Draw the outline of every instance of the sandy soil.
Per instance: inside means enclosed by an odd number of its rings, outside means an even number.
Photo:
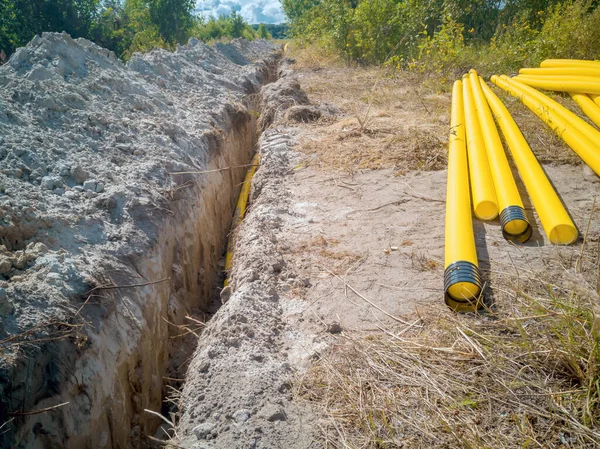
[[[318,121],[298,124],[284,118],[275,123],[274,129],[291,139],[291,156],[270,163],[279,163],[277,189],[265,184],[254,193],[257,204],[249,216],[263,216],[260,226],[251,218],[242,225],[243,233],[269,239],[272,250],[254,261],[256,276],[248,275],[248,266],[235,269],[233,290],[254,282],[267,282],[276,292],[285,328],[287,361],[295,374],[294,388],[301,390],[314,361],[326,361],[332,351],[343,351],[344,336],[367,338],[403,328],[425,316],[453,316],[443,302],[443,267],[446,175],[445,150],[450,94],[432,92],[411,77],[381,78],[373,88],[373,80],[380,76],[375,70],[307,67],[298,63],[295,73],[313,106],[325,111]],[[565,248],[549,244],[524,188],[516,176],[535,233],[526,245],[515,245],[503,239],[498,220],[487,223],[474,221],[478,255],[488,286],[487,301],[493,308],[512,298],[504,288],[509,279],[535,280],[539,277],[550,278],[560,289],[574,288],[599,297],[596,293],[598,248],[600,221],[593,203],[600,190],[600,179],[574,157],[571,151],[512,102],[515,115],[581,233],[579,241]],[[317,422],[317,435],[293,424],[289,428],[315,447],[325,444],[328,426],[332,435],[340,436],[317,400],[303,409],[306,419]],[[302,397],[294,397],[289,404],[304,404]],[[265,260],[277,259],[275,271]],[[266,155],[271,154],[268,146],[260,150]],[[263,210],[266,197],[271,207]],[[253,251],[242,246],[237,251]],[[585,233],[585,251],[581,251]]]
[[[147,447],[146,435],[155,430],[161,419],[143,410],[161,411],[165,384],[178,385],[185,363],[172,366],[173,344],[191,315],[200,320],[219,273],[218,262],[224,247],[239,187],[257,140],[256,93],[275,76],[279,47],[269,41],[219,43],[211,47],[195,39],[173,52],[160,50],[134,55],[127,64],[91,42],[57,33],[44,33],[16,52],[0,70],[0,425],[0,446],[36,448],[49,447]],[[211,169],[233,166],[225,171]],[[50,412],[30,412],[50,408]]]

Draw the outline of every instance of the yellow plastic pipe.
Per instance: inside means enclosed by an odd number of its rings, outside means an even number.
[[[478,263],[473,228],[471,209],[466,142],[463,94],[463,87],[461,81],[455,81],[453,88],[451,123],[451,129],[449,143],[447,184],[445,229],[445,269],[444,280],[445,302],[453,310],[459,312],[474,311],[482,307],[481,298],[482,283]]]
[[[562,92],[576,92],[583,93],[600,94],[600,78],[580,76],[544,76],[518,75],[515,79],[530,86],[541,88],[547,90]]]
[[[593,100],[596,105],[600,107],[600,95],[590,94],[592,95],[589,95],[592,100]]]
[[[477,115],[475,103],[470,84],[467,80],[463,79],[462,86],[464,102],[464,110],[466,130],[466,136],[469,170],[469,176],[471,184],[471,191],[473,203],[473,207],[476,217],[482,220],[494,220],[498,215],[498,203],[482,133]]]
[[[542,225],[551,243],[568,245],[576,241],[578,237],[578,231],[531,149],[520,130],[505,106],[484,81],[480,79],[481,86],[506,141],[524,184],[540,219]]]
[[[580,67],[557,67],[553,68],[523,68],[519,70],[519,75],[547,76],[583,76],[600,77],[600,67],[596,68]]]
[[[596,126],[600,127],[600,108],[588,95],[579,93],[570,93],[572,99],[576,102],[583,112]]]
[[[548,59],[541,62],[540,67],[544,68],[567,67],[581,67],[600,68],[600,61],[583,60],[575,59]]]
[[[240,225],[244,218],[249,197],[251,188],[252,179],[259,165],[260,157],[258,153],[256,153],[252,160],[251,165],[246,174],[242,186],[234,214],[230,233],[228,241],[225,264],[225,270],[228,274],[232,266],[234,251],[234,230]],[[224,286],[228,286],[229,282],[228,278],[224,281]]]
[[[495,188],[500,214],[503,235],[508,240],[523,243],[530,239],[532,233],[532,229],[527,219],[522,201],[504,150],[503,146],[490,109],[475,70],[471,70],[468,77],[473,94],[481,128],[483,135],[491,173]]]
[[[530,95],[517,87],[517,83],[505,77],[502,79],[495,75],[490,79],[493,83],[513,96],[519,98],[524,105],[526,106],[543,121],[581,157],[583,161],[591,167],[596,173],[600,175],[600,151],[579,131],[546,104],[534,98]]]
[[[559,103],[533,88],[520,82],[518,78],[509,78],[504,75],[500,78],[506,79],[510,83],[520,90],[525,92],[532,96],[535,99],[545,104],[551,109],[574,127],[578,131],[584,135],[591,143],[600,149],[600,132],[591,125],[582,119]]]

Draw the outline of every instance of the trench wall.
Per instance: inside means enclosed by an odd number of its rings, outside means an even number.
[[[103,248],[88,246],[68,252],[66,243],[52,246],[57,234],[49,238],[41,228],[23,242],[24,247],[36,241],[48,241],[49,254],[63,260],[70,256],[88,267],[85,288],[63,301],[64,314],[56,313],[58,333],[42,332],[35,344],[30,338],[17,348],[10,346],[0,374],[0,415],[6,431],[0,438],[0,447],[42,448],[140,448],[148,446],[147,435],[152,435],[162,421],[144,410],[162,411],[165,379],[169,362],[171,338],[182,332],[177,326],[185,323],[185,316],[206,308],[220,271],[219,262],[224,250],[234,208],[246,168],[252,157],[258,137],[257,87],[272,80],[276,75],[277,49],[271,45],[253,46],[242,42],[238,46],[219,48],[218,55],[243,66],[244,74],[233,81],[221,78],[219,64],[198,71],[204,76],[233,92],[221,96],[212,113],[213,127],[203,126],[192,144],[182,140],[183,130],[171,138],[185,153],[186,164],[171,164],[172,183],[160,192],[160,201],[150,204],[144,195],[129,199],[128,218],[116,224],[143,232],[143,239],[132,232],[127,241],[116,248],[107,245]],[[12,272],[2,281],[9,293],[15,292],[12,317],[19,313],[18,286],[38,265]],[[182,52],[182,57],[189,60],[198,55]],[[188,70],[184,76],[194,78],[194,70]],[[115,208],[127,208],[115,200]],[[25,328],[20,315],[18,325]],[[49,225],[55,234],[57,225]]]

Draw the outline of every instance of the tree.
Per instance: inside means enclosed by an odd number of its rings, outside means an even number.
[[[194,0],[150,0],[149,4],[150,16],[151,20],[156,25],[161,36],[167,43],[173,44],[177,42],[182,43],[186,41],[194,24],[192,13],[194,6]]]
[[[227,20],[226,35],[235,38],[241,38],[247,25],[242,16],[234,10],[231,14]]]
[[[304,18],[306,18],[309,11],[319,5],[322,2],[319,0],[282,0],[282,6],[285,14],[289,21],[292,26],[296,26],[300,24]]]
[[[258,28],[257,31],[258,38],[263,39],[270,39],[272,38],[271,34],[267,31],[267,29],[263,23],[261,23]]]
[[[107,0],[104,4],[91,30],[90,37],[95,43],[116,53],[117,57],[123,57],[129,48],[135,35],[135,30],[132,28],[130,19],[126,12],[124,5],[118,0]]]
[[[16,47],[24,45],[37,34],[50,31],[59,32],[65,31],[75,38],[80,37],[88,37],[99,10],[99,0],[0,0],[0,49],[4,49],[8,54],[12,53]]]

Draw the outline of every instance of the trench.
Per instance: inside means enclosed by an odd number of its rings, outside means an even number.
[[[163,422],[156,416],[144,411],[150,409],[168,417],[177,412],[176,391],[180,390],[184,382],[187,366],[196,347],[203,326],[216,312],[220,306],[219,291],[225,277],[223,261],[235,207],[246,169],[253,156],[259,135],[256,116],[251,109],[252,105],[248,105],[246,110],[235,110],[232,114],[232,129],[227,135],[213,139],[211,147],[215,150],[207,171],[214,171],[201,176],[202,180],[174,199],[172,228],[167,227],[161,242],[149,257],[146,270],[138,264],[137,268],[148,279],[163,279],[170,276],[169,284],[158,289],[164,291],[145,303],[149,305],[142,313],[146,316],[150,332],[144,333],[137,349],[118,365],[117,388],[122,390],[124,408],[117,401],[115,413],[107,424],[111,437],[111,444],[105,447],[121,447],[120,442],[127,442],[132,447],[148,447],[149,443],[145,437],[153,435]],[[182,179],[177,182],[183,186],[190,179]],[[239,167],[221,171],[225,167]],[[121,417],[115,415],[124,410]]]
[[[198,284],[204,287],[196,297],[190,297],[185,303],[193,305],[190,313],[184,316],[181,312],[182,308],[172,307],[174,313],[169,315],[169,362],[167,366],[167,373],[164,377],[162,404],[160,412],[163,417],[179,415],[178,392],[183,388],[187,370],[197,346],[201,343],[203,329],[223,305],[221,298],[221,291],[228,278],[226,258],[235,240],[231,238],[235,231],[236,221],[236,207],[241,194],[244,181],[257,149],[259,139],[262,133],[262,125],[256,121],[258,105],[247,105],[251,115],[240,120],[243,130],[234,131],[231,136],[221,140],[228,145],[216,153],[235,154],[233,159],[221,162],[227,167],[237,167],[225,171],[229,173],[219,187],[203,193],[202,197],[214,198],[214,216],[210,223],[204,222],[203,227],[214,227],[214,241],[199,241],[199,251],[185,257],[199,257]],[[207,170],[220,170],[221,164],[215,163],[215,167]],[[158,422],[155,430],[164,427],[164,422]],[[164,437],[166,433],[155,432],[158,438]],[[206,252],[206,247],[210,247],[210,252]],[[174,271],[178,271],[176,261]]]
[[[75,352],[69,342],[57,342],[51,350],[34,360],[35,366],[22,374],[38,380],[29,387],[33,390],[47,390],[49,366],[59,363],[68,374],[46,404],[68,403],[69,407],[20,419],[15,432],[18,447],[36,448],[135,448],[162,447],[149,440],[163,422],[158,415],[145,411],[150,410],[168,417],[177,411],[174,393],[182,387],[187,366],[196,347],[203,326],[220,307],[219,292],[225,278],[224,257],[235,208],[245,174],[254,154],[263,126],[259,121],[258,95],[249,95],[243,102],[225,107],[225,113],[230,124],[228,132],[210,134],[210,160],[205,173],[177,175],[176,184],[181,187],[174,192],[170,206],[170,214],[161,225],[160,236],[142,259],[125,261],[130,271],[144,279],[161,281],[126,291],[118,289],[103,291],[101,301],[86,305],[86,317],[94,329],[86,334],[85,350]],[[276,68],[269,66],[264,85],[275,80]],[[32,404],[45,404],[32,396]],[[114,279],[116,285],[127,283],[122,279]]]

